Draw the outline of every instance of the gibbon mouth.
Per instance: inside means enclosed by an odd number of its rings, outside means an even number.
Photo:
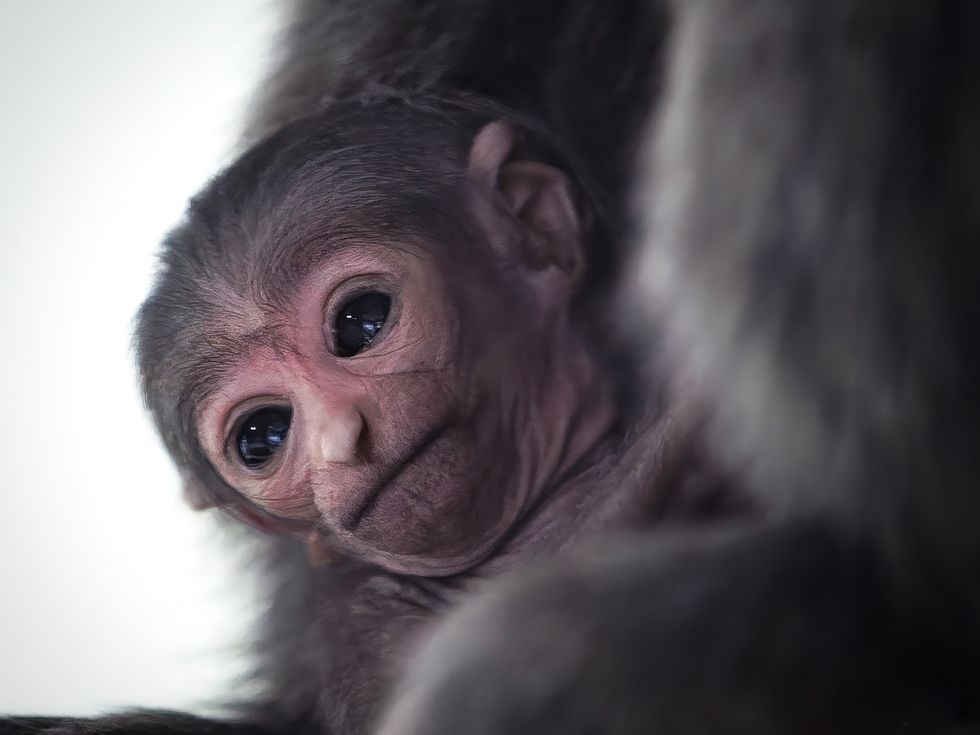
[[[343,524],[346,530],[351,531],[356,530],[378,499],[387,488],[394,483],[401,474],[422,455],[440,438],[445,434],[448,428],[448,423],[441,423],[431,429],[423,436],[422,440],[415,445],[403,459],[398,462],[378,480],[365,496],[362,506],[353,514],[348,522]]]

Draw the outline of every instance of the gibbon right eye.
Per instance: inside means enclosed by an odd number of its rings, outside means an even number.
[[[368,292],[358,296],[343,306],[337,316],[334,326],[334,336],[337,355],[341,357],[352,357],[367,348],[380,332],[389,314],[391,301],[389,296],[377,292]]]

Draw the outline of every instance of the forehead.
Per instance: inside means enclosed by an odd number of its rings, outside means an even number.
[[[240,292],[245,291],[261,306],[281,313],[314,273],[335,268],[355,268],[358,261],[384,260],[396,256],[400,250],[455,251],[469,239],[471,228],[463,195],[464,181],[450,194],[427,188],[395,186],[391,192],[374,182],[368,187],[344,186],[332,175],[296,181],[286,191],[256,192],[255,202],[242,208],[238,221],[218,234],[223,242],[219,249],[229,253],[228,281]]]
[[[287,343],[285,330],[309,290],[311,281],[340,267],[354,268],[359,257],[402,251],[420,243],[430,252],[443,246],[452,257],[470,239],[465,207],[465,171],[451,155],[431,149],[433,145],[394,144],[390,136],[381,144],[374,140],[320,140],[317,126],[305,123],[298,130],[270,140],[247,153],[194,200],[184,233],[168,246],[174,277],[187,277],[189,304],[181,308],[186,331],[176,340],[184,367],[181,394],[195,404],[212,385],[228,376],[248,353],[260,347],[280,348]]]

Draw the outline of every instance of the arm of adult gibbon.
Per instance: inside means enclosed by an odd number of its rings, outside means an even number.
[[[143,735],[268,735],[273,731],[256,726],[251,726],[202,718],[171,711],[135,711],[130,713],[113,715],[95,720],[54,717],[20,717],[0,720],[0,732],[4,735],[33,735],[40,732],[49,735],[127,735],[134,732]]]
[[[666,334],[663,344],[679,396],[707,413],[710,446],[771,510],[765,525],[640,539],[537,569],[458,611],[413,664],[381,730],[384,735],[639,733],[710,735],[777,733],[975,732],[980,724],[980,398],[976,331],[980,316],[980,6],[970,1],[868,3],[861,0],[679,2],[663,113],[651,129],[653,165],[638,187],[640,202],[650,209],[640,265],[642,299]]]

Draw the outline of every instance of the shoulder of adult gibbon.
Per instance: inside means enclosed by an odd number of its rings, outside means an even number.
[[[976,332],[980,319],[980,144],[980,5],[959,0],[878,4],[849,0],[791,3],[774,0],[724,0],[720,2],[677,2],[666,93],[653,124],[646,170],[636,200],[644,205],[643,252],[635,270],[638,300],[666,335],[658,357],[667,356],[672,373],[700,393],[714,451],[778,517],[829,513],[846,532],[871,541],[891,571],[892,593],[912,613],[950,622],[979,610],[980,524],[980,397]]]
[[[295,119],[315,113],[333,98],[363,94],[375,86],[406,93],[446,90],[489,98],[540,121],[581,156],[601,190],[614,200],[623,194],[636,155],[635,144],[660,86],[660,68],[668,19],[664,0],[621,0],[615,3],[580,0],[296,0],[288,7],[269,76],[257,91],[244,138],[252,143]]]

